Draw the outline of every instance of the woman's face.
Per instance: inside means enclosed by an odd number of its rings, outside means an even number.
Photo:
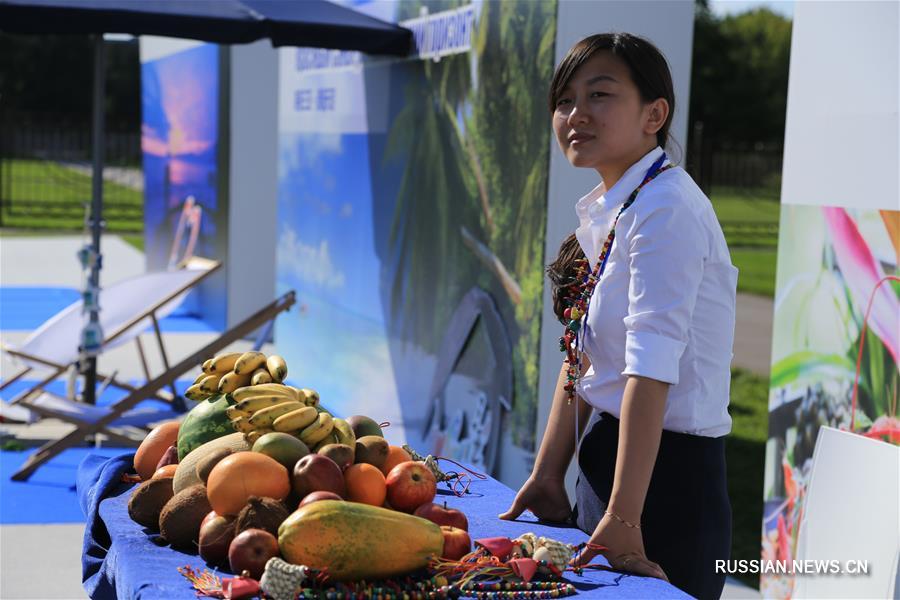
[[[610,52],[602,51],[597,53],[577,69],[557,100],[553,116],[553,127],[558,143],[569,161],[576,167],[595,168],[606,178],[604,171],[621,173],[656,145],[655,129],[651,125],[651,103],[644,103],[626,65]]]

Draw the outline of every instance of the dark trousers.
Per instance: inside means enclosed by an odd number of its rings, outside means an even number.
[[[724,437],[712,438],[672,432],[664,430],[641,518],[641,529],[647,557],[660,565],[673,585],[701,600],[720,598],[726,575],[715,573],[715,560],[729,560],[731,541],[731,508],[727,490]],[[594,413],[580,447],[579,460],[580,473],[576,487],[576,503],[575,516],[578,527],[591,535],[604,514],[612,491],[618,443],[619,420],[607,413]]]

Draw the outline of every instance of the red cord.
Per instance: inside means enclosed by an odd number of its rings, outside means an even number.
[[[856,365],[856,371],[854,381],[852,400],[850,431],[853,432],[855,428],[855,417],[857,402],[858,384],[861,368],[861,362],[867,328],[867,323],[877,290],[885,282],[891,280],[900,282],[900,278],[888,275],[880,280],[873,289],[869,299],[863,323],[857,360]]]

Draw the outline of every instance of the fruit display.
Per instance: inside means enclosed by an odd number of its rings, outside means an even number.
[[[246,570],[256,580],[264,576],[270,558],[289,569],[296,564],[327,571],[337,581],[391,577],[423,568],[434,558],[459,558],[471,548],[467,518],[463,512],[433,503],[438,486],[433,471],[414,452],[388,443],[380,423],[367,415],[338,418],[322,407],[317,391],[286,384],[288,369],[283,357],[255,352],[222,354],[203,362],[203,372],[185,394],[198,402],[181,423],[165,423],[153,430],[139,447],[134,464],[143,482],[132,493],[128,507],[131,518],[176,548],[195,549],[210,566],[230,568],[236,575]]]
[[[439,526],[425,519],[396,511],[360,503],[330,500],[322,500],[307,505],[294,512],[279,528],[278,541],[282,557],[289,562],[318,569],[327,568],[330,575],[338,581],[389,577],[406,573],[426,566],[430,558],[442,555],[444,539]]]

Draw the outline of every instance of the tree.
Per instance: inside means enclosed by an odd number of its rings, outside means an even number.
[[[717,145],[748,146],[758,143],[780,145],[783,141],[792,22],[764,7],[720,19],[711,13],[706,2],[698,2],[696,8],[690,107],[691,132],[697,122],[703,123],[704,136],[715,138]]]
[[[0,112],[14,115],[18,124],[32,120],[41,121],[51,117],[56,125],[74,124],[87,127],[92,119],[93,43],[89,36],[69,35],[15,35],[0,33]],[[105,99],[108,128],[138,131],[140,127],[140,70],[137,39],[130,42],[106,44],[107,81]]]

